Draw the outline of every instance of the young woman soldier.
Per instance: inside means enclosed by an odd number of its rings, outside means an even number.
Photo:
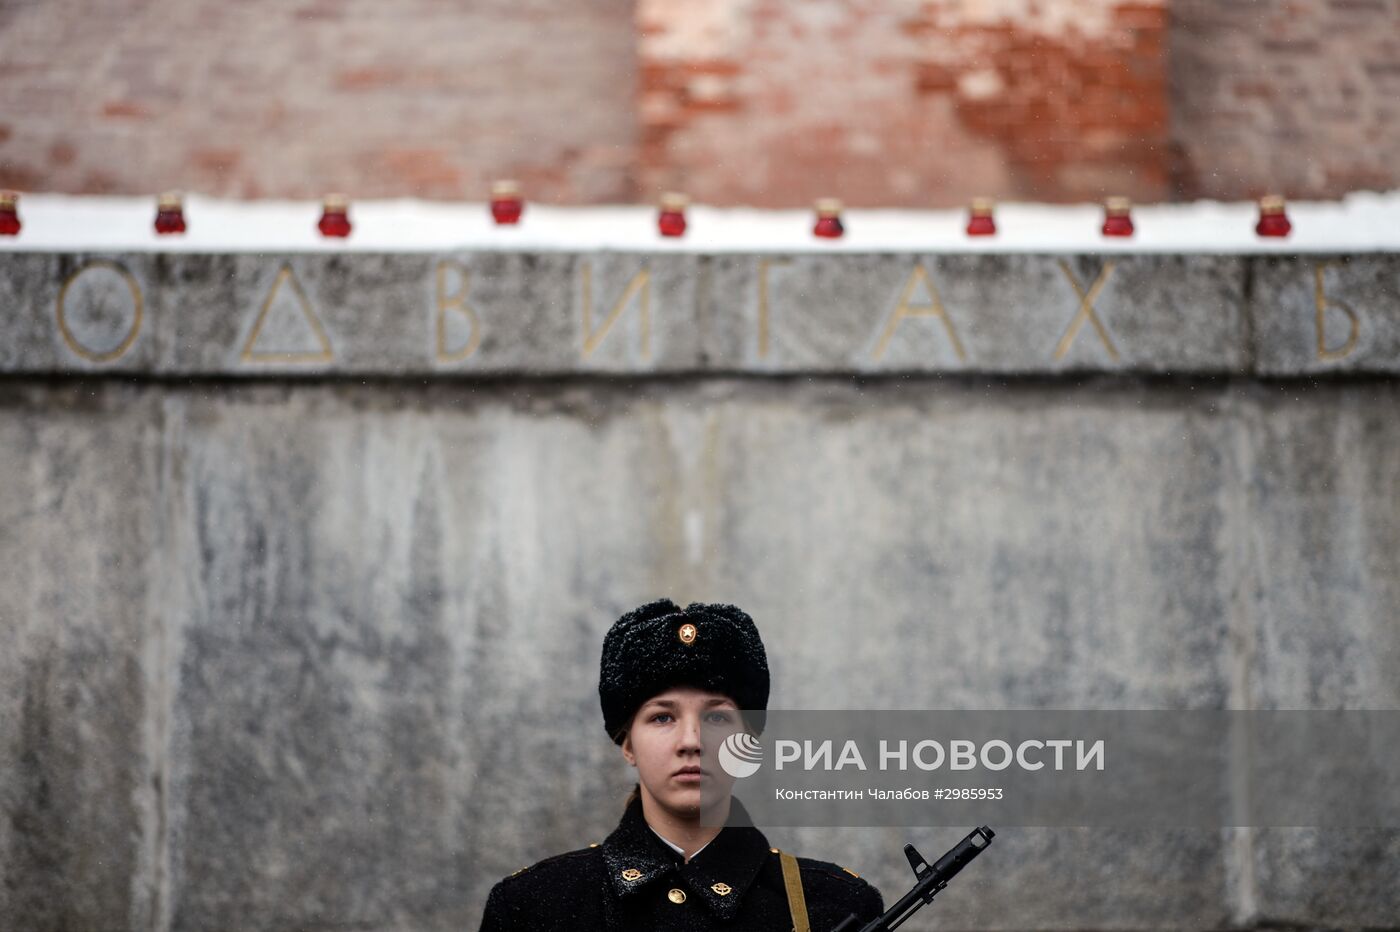
[[[854,912],[866,922],[884,911],[879,891],[852,871],[830,862],[794,857],[771,846],[730,793],[732,781],[715,762],[715,739],[738,730],[762,731],[763,721],[742,721],[738,710],[766,711],[770,678],[763,644],[751,617],[733,605],[692,603],[684,609],[662,598],[625,613],[606,634],[602,652],[599,691],[605,727],[639,777],[619,824],[603,842],[545,859],[497,883],[488,896],[481,928],[485,932],[716,930],[826,932]]]

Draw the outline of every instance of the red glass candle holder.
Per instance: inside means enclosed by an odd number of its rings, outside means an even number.
[[[164,235],[171,234],[181,234],[187,231],[187,227],[183,212],[182,197],[178,192],[166,192],[159,196],[157,213],[154,226],[156,233]]]
[[[840,217],[842,205],[839,200],[832,198],[825,198],[817,201],[815,205],[816,217],[813,233],[816,237],[827,238],[840,238],[844,233],[844,227]]]
[[[18,215],[17,206],[18,196],[17,192],[6,190],[0,192],[0,235],[18,235],[22,225]]]
[[[1131,203],[1129,199],[1124,197],[1109,197],[1105,203],[1105,218],[1101,235],[1117,237],[1128,237],[1134,235],[1134,227],[1131,215]]]
[[[323,213],[317,225],[322,235],[328,237],[348,237],[353,229],[348,217],[348,199],[344,194],[333,194],[326,195],[323,201]]]
[[[990,199],[982,198],[976,198],[971,202],[969,217],[966,232],[968,236],[989,236],[997,234],[997,230],[994,218],[994,203]]]
[[[523,201],[518,183],[510,180],[496,181],[492,186],[490,208],[495,223],[499,225],[510,225],[519,224],[523,211]]]
[[[663,195],[660,204],[660,212],[658,218],[658,229],[661,235],[667,237],[679,237],[683,235],[688,227],[684,211],[688,205],[688,198],[683,194],[671,192]]]
[[[1291,223],[1286,214],[1285,200],[1282,196],[1270,195],[1259,199],[1259,219],[1255,229],[1258,236],[1265,237],[1287,237],[1291,231]]]

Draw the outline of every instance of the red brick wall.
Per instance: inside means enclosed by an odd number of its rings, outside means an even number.
[[[532,195],[566,202],[629,200],[635,147],[635,49],[631,0],[472,0],[48,0],[28,3],[0,0],[0,186],[76,192],[153,192],[169,187],[240,197],[313,197],[334,188],[362,196],[479,197],[493,177],[518,176]]]
[[[170,187],[238,197],[311,197],[336,188],[357,196],[480,197],[493,177],[519,176],[534,199],[567,203],[627,202],[678,187],[710,203],[794,206],[831,193],[853,204],[922,206],[961,203],[974,194],[1055,201],[1124,193],[1142,201],[1196,196],[1247,197],[1273,188],[1295,196],[1333,196],[1358,187],[1400,187],[1400,0],[480,0],[467,4],[445,0],[0,0],[0,185],[33,191],[152,193]]]
[[[1400,188],[1400,0],[1258,0],[1246,3],[1217,0],[1173,0],[1170,50],[1174,137],[1179,148],[1181,189],[1195,196],[1236,198],[1275,189],[1297,196],[1332,197],[1357,188]]]
[[[974,193],[1052,200],[1123,193],[1149,201],[1167,196],[1169,177],[1165,49],[1166,15],[1162,0],[1004,0],[998,3],[950,0],[896,3],[853,0],[708,0],[702,3],[641,0],[638,13],[641,98],[640,186],[644,193],[680,186],[710,202],[799,205],[828,192],[867,206],[960,203]]]

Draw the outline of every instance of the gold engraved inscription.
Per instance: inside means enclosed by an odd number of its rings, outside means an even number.
[[[1315,265],[1315,315],[1317,359],[1323,361],[1335,361],[1346,357],[1355,349],[1359,335],[1359,316],[1349,305],[1337,299],[1326,296],[1324,279],[1326,268],[1339,264],[1335,262],[1320,262]],[[1341,311],[1349,320],[1349,332],[1345,343],[1339,348],[1329,349],[1326,344],[1326,314],[1329,308]]]
[[[57,323],[64,342],[71,351],[88,361],[101,363],[110,362],[120,358],[128,351],[138,335],[143,321],[143,297],[138,284],[130,272],[114,261],[100,259],[90,261],[66,278],[59,291],[56,308]],[[128,287],[132,302],[132,320],[122,339],[111,350],[100,350],[84,345],[71,329],[67,317],[67,302],[70,289],[81,276],[95,269],[105,269],[116,273]]]
[[[770,319],[769,270],[776,265],[786,266],[791,264],[789,260],[764,259],[759,261],[758,272],[759,302],[758,307],[758,357],[762,359],[767,357],[769,347]]]
[[[966,354],[949,315],[943,305],[938,291],[922,265],[916,265],[904,288],[897,305],[891,314],[873,352],[873,357],[878,360],[882,357],[899,323],[906,317],[936,317],[941,321],[958,359],[965,362]],[[931,304],[913,305],[909,303],[915,289],[922,282],[931,300]]]
[[[469,271],[459,263],[448,260],[439,263],[436,270],[436,298],[435,302],[436,358],[439,363],[450,363],[459,362],[471,356],[479,346],[481,339],[479,320],[475,310],[466,300],[470,285]],[[464,346],[454,349],[448,347],[448,312],[453,312],[465,318],[470,323],[470,335]],[[447,272],[454,267],[460,275],[460,287],[449,295],[447,291]]]
[[[650,356],[650,292],[649,271],[645,268],[638,272],[629,283],[622,295],[603,322],[594,330],[592,320],[593,312],[592,299],[591,264],[586,261],[582,263],[583,289],[583,323],[584,339],[581,357],[586,358],[591,355],[635,296],[639,294],[642,356],[648,360]]]
[[[1116,362],[1119,358],[1119,354],[1102,322],[1095,311],[1094,303],[1117,265],[1113,262],[1105,262],[1096,279],[1086,293],[1067,263],[1063,260],[1059,260],[1061,269],[1080,299],[1078,310],[1058,344],[1054,354],[1054,360],[1059,361],[1066,355],[1074,339],[1085,320],[1090,321],[1111,358]]]
[[[240,358],[244,362],[275,362],[298,363],[330,362],[334,360],[331,344],[318,316],[289,265],[284,264],[275,278],[252,329],[242,349]],[[319,347],[317,351],[293,351],[261,350],[257,347],[259,338],[266,323],[278,292],[284,283],[289,283],[297,308]]]

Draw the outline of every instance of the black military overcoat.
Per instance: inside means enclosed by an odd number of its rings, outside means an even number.
[[[499,881],[488,895],[481,932],[590,932],[604,929],[613,932],[740,930],[747,932],[789,932],[793,927],[779,854],[756,827],[728,825],[688,863],[647,827],[640,800],[632,801],[615,830],[602,843],[551,857]],[[797,858],[811,932],[827,932],[853,912],[867,922],[884,911],[881,894],[874,886],[838,864],[806,858]]]

